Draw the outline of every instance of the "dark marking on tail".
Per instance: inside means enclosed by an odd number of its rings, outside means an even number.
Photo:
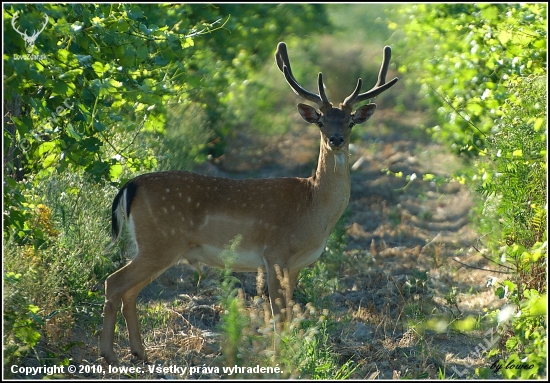
[[[125,218],[129,217],[131,205],[136,193],[137,189],[137,184],[132,180],[119,190],[112,203],[112,237],[113,243],[117,239],[119,235],[122,222],[118,222],[118,219],[116,211],[120,204],[123,194],[126,189],[126,206],[123,207],[124,211]]]

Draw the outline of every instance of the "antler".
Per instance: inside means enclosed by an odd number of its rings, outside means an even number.
[[[297,82],[292,73],[285,42],[280,42],[275,53],[276,62],[278,67],[283,73],[287,82],[295,93],[305,99],[316,103],[322,110],[326,108],[331,108],[332,106],[325,93],[322,77],[322,73],[318,73],[318,90],[319,94],[315,94],[306,90]]]
[[[17,13],[13,15],[11,23],[14,30],[18,33],[23,36],[24,34],[26,37],[26,29],[25,32],[18,31],[20,30],[16,27],[15,22],[19,17],[18,13]]]
[[[362,84],[362,78],[359,79],[356,88],[352,94],[346,98],[342,104],[342,108],[352,109],[353,105],[357,103],[374,97],[388,89],[398,81],[398,78],[396,77],[386,84],[386,77],[390,62],[391,56],[391,49],[389,46],[385,46],[383,54],[383,60],[376,85],[370,90],[364,93],[359,94]]]
[[[45,21],[43,26],[41,30],[40,31],[36,31],[33,33],[33,37],[37,37],[38,35],[42,33],[42,32],[45,28],[49,19],[48,15],[46,14],[44,14],[45,17]]]

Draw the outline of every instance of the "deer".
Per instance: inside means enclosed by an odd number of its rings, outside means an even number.
[[[301,102],[297,107],[302,118],[308,123],[318,125],[320,132],[320,150],[315,174],[308,178],[287,177],[259,179],[234,179],[210,176],[184,171],[166,171],[143,174],[129,181],[119,190],[112,203],[112,243],[116,242],[125,221],[137,246],[137,252],[134,259],[106,279],[103,329],[100,342],[100,354],[109,364],[118,362],[113,347],[116,316],[121,303],[129,337],[131,354],[146,361],[146,352],[141,340],[136,309],[137,296],[143,288],[171,266],[183,259],[200,271],[200,264],[224,268],[225,262],[220,255],[226,245],[236,238],[240,239],[236,253],[231,262],[231,270],[238,272],[265,272],[272,318],[283,323],[290,319],[290,304],[300,270],[314,263],[324,251],[328,238],[347,206],[350,198],[349,137],[353,126],[367,121],[374,113],[377,104],[369,103],[352,110],[354,105],[379,95],[397,82],[397,77],[388,82],[385,80],[391,57],[391,47],[385,46],[377,84],[368,91],[361,93],[362,79],[358,80],[355,90],[338,107],[334,107],[325,94],[322,73],[318,73],[318,94],[306,90],[296,80],[292,72],[285,42],[279,42],[275,54],[276,64],[295,94],[317,105],[319,109]]]

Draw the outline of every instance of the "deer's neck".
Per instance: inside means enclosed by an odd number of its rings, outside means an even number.
[[[320,153],[316,173],[313,178],[314,192],[314,201],[320,205],[322,209],[333,212],[334,216],[331,219],[337,221],[349,203],[350,191],[349,153],[347,147],[341,150],[336,151],[328,149],[323,138],[321,138]]]

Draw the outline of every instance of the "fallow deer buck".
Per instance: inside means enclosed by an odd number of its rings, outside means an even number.
[[[363,123],[371,117],[377,105],[371,103],[361,106],[353,113],[353,105],[374,97],[393,86],[398,79],[385,82],[392,50],[386,46],[377,83],[371,90],[360,94],[362,82],[360,78],[353,93],[337,108],[333,107],[326,96],[321,72],[318,76],[318,94],[311,93],[298,84],[292,73],[285,43],[280,42],[275,53],[277,65],[295,94],[318,105],[319,110],[303,103],[298,104],[299,113],[307,122],[318,125],[321,134],[320,151],[316,173],[310,178],[286,178],[237,180],[206,176],[182,171],[156,172],[139,176],[128,182],[117,194],[112,205],[112,233],[114,242],[120,234],[124,215],[137,246],[137,255],[131,262],[107,278],[105,288],[104,320],[100,348],[101,354],[109,364],[117,361],[113,346],[117,310],[122,300],[122,310],[128,329],[131,352],[142,359],[146,358],[140,335],[136,310],[136,298],[141,290],[164,271],[183,258],[196,267],[200,263],[224,268],[220,254],[226,245],[238,236],[241,242],[230,267],[234,271],[256,272],[260,268],[267,272],[268,289],[273,317],[282,316],[292,296],[300,270],[316,261],[320,256],[335,225],[347,206],[350,195],[350,173],[348,163],[349,136],[353,125]],[[284,287],[277,277],[277,271],[284,273],[288,280]]]

